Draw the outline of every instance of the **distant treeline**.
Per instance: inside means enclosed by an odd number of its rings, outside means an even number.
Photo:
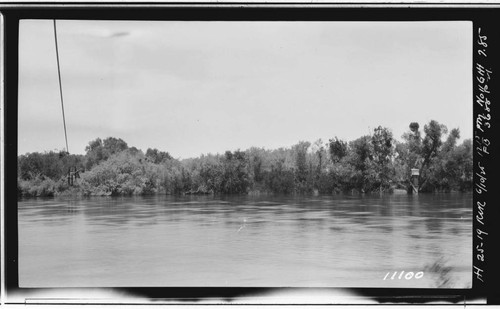
[[[290,147],[271,150],[254,147],[246,150],[227,151],[223,154],[209,154],[196,158],[179,160],[174,158],[167,152],[149,148],[145,153],[134,147],[130,147],[122,139],[110,137],[103,140],[98,138],[87,145],[85,155],[74,155],[61,152],[30,153],[18,156],[18,196],[96,195],[181,194],[249,194],[266,193],[289,194],[330,194],[346,192],[392,192],[396,189],[409,191],[411,168],[419,169],[419,192],[468,191],[472,189],[472,143],[470,139],[457,146],[460,133],[458,129],[447,130],[445,126],[433,120],[426,124],[421,132],[418,122],[411,123],[401,142],[394,139],[390,130],[380,126],[374,129],[372,133],[349,142],[334,137],[327,142],[319,140],[312,142],[302,141]],[[68,171],[71,166],[81,171],[73,186],[68,185]]]

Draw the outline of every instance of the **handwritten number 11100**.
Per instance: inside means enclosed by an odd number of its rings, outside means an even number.
[[[416,279],[420,279],[424,276],[424,272],[421,271],[416,273],[416,274],[413,272],[407,272],[405,275],[405,271],[397,272],[396,270],[395,272],[386,272],[388,273],[384,276],[383,280],[400,280],[404,279],[407,280]],[[399,272],[399,276],[398,274]]]

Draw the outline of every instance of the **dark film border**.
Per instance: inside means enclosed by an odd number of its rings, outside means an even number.
[[[474,64],[473,75],[473,89],[474,101],[473,110],[474,120],[473,145],[474,171],[473,182],[474,191],[473,200],[473,286],[476,290],[484,292],[488,295],[488,304],[500,304],[500,298],[494,284],[498,282],[500,256],[494,245],[499,241],[499,230],[497,220],[500,216],[499,208],[495,206],[494,189],[498,181],[498,167],[497,163],[498,147],[498,140],[493,133],[497,130],[499,122],[495,114],[495,107],[494,103],[500,97],[497,93],[500,89],[498,73],[494,77],[493,72],[500,72],[499,58],[494,56],[500,52],[500,37],[494,34],[490,37],[486,34],[492,30],[499,27],[493,16],[498,15],[498,10],[483,12],[474,22],[473,60]],[[491,102],[491,112],[485,103],[480,100],[484,97]],[[490,124],[482,121],[486,118],[491,117]],[[488,192],[483,189],[486,185]],[[484,148],[486,142],[489,146]],[[492,52],[488,56],[487,51]]]
[[[17,178],[17,115],[18,41],[19,19],[141,20],[254,21],[441,21],[464,20],[473,22],[473,66],[471,72],[473,79],[473,97],[470,102],[474,107],[473,117],[474,129],[473,139],[474,153],[474,187],[481,182],[481,166],[486,172],[486,183],[488,191],[480,194],[474,189],[473,208],[473,289],[415,289],[347,288],[362,299],[373,300],[379,303],[411,303],[420,304],[439,301],[450,303],[472,303],[486,298],[489,304],[500,304],[496,286],[500,257],[494,245],[499,238],[498,226],[496,219],[500,218],[499,209],[494,202],[493,196],[498,179],[495,158],[498,152],[494,131],[499,123],[495,115],[496,91],[500,91],[499,81],[500,67],[498,57],[500,53],[500,41],[499,24],[496,20],[500,12],[499,6],[491,5],[476,6],[470,5],[410,5],[367,4],[350,5],[258,4],[210,4],[190,3],[166,5],[137,3],[119,4],[99,3],[59,4],[55,5],[44,4],[28,5],[1,5],[0,9],[4,19],[4,65],[5,79],[4,88],[5,176],[4,192],[5,200],[5,273],[6,299],[9,304],[9,294],[18,293],[25,295],[52,289],[19,288],[18,268],[17,187],[13,180]],[[278,288],[209,288],[201,287],[189,288],[179,287],[157,288],[127,287],[112,289],[126,294],[156,300],[191,302],[211,298],[229,300],[283,290]],[[479,132],[476,126],[477,116],[485,111],[476,102],[475,97],[480,94],[477,66],[478,62],[492,72],[488,85],[490,90],[491,112],[490,128],[483,128],[484,132]],[[475,141],[477,137],[490,141],[487,156],[479,157]],[[487,57],[483,57],[478,50],[479,36],[487,36]],[[291,290],[301,291],[310,289],[296,288]],[[483,262],[477,254],[484,254]],[[311,289],[328,291],[328,288],[316,289]]]

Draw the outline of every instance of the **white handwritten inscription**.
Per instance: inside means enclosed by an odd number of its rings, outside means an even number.
[[[487,58],[486,49],[488,46],[487,42],[486,44],[487,38],[487,36],[485,35],[481,35],[481,28],[478,28],[478,45],[482,47],[479,47],[478,50],[478,54]]]
[[[489,139],[484,138],[477,135],[475,136],[476,150],[477,154],[482,157],[485,155],[489,155],[488,148],[489,147],[491,143],[490,143]]]
[[[480,160],[486,158],[490,155],[489,148],[492,142],[484,136],[491,127],[492,113],[491,90],[489,84],[493,74],[492,70],[485,65],[487,61],[488,45],[487,41],[488,37],[478,27],[477,51],[479,58],[475,66],[475,74],[477,85],[475,99],[475,103],[479,106],[475,121],[475,151],[478,156],[475,176],[475,191],[478,195],[475,206],[476,210],[475,220],[479,224],[479,228],[475,229],[476,244],[475,251],[476,264],[473,272],[477,279],[484,283],[484,270],[481,263],[485,263],[485,238],[488,234],[485,224],[486,211],[486,203],[484,195],[488,191],[487,180],[487,165]]]
[[[480,172],[477,172],[476,175],[478,180],[475,184],[476,188],[476,192],[479,194],[482,194],[483,192],[487,192],[487,188],[486,183],[487,180],[485,167],[483,166],[481,166],[481,162],[477,162],[479,163],[477,164],[480,170]]]
[[[420,271],[416,273],[412,272],[407,272],[405,275],[405,271],[400,271],[398,276],[398,271],[394,271],[396,272],[393,272],[391,277],[391,272],[386,272],[388,273],[384,276],[383,280],[403,280],[420,279],[424,276],[424,272]]]
[[[477,129],[484,133],[486,128],[487,129],[491,128],[490,120],[491,120],[490,108],[491,102],[488,97],[491,93],[488,83],[491,79],[492,71],[486,68],[478,62],[476,65],[476,78],[478,82],[478,87],[479,93],[476,97],[476,103],[484,109],[478,115],[476,119],[476,129]]]

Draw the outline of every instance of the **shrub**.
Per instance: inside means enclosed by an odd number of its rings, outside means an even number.
[[[151,167],[147,166],[152,163],[146,161],[141,153],[132,153],[124,151],[112,156],[107,160],[102,162],[95,166],[89,171],[82,174],[80,185],[83,195],[136,195],[156,192],[156,185],[158,178],[158,174],[153,172]]]
[[[57,188],[56,182],[49,178],[42,176],[37,176],[29,180],[18,179],[18,197],[52,197],[56,195],[56,186]]]

